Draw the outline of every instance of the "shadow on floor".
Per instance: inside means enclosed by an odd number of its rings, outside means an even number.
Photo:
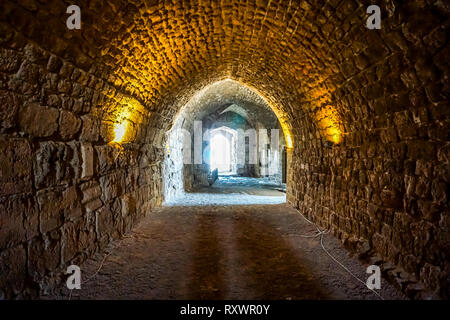
[[[236,236],[237,249],[240,255],[240,265],[245,266],[243,270],[249,286],[253,288],[256,294],[255,299],[324,299],[329,298],[320,290],[321,284],[315,280],[311,272],[312,269],[306,265],[290,246],[273,227],[256,222],[250,217],[243,217],[235,221],[234,228]]]
[[[243,216],[218,217],[213,215],[197,215],[195,222],[195,243],[193,247],[192,273],[188,290],[188,299],[222,299],[229,296],[233,291],[242,297],[242,292],[250,299],[326,299],[327,297],[320,289],[321,285],[315,280],[306,264],[298,257],[290,246],[272,226],[264,225],[251,217]],[[245,279],[244,281],[229,281],[230,277]],[[231,225],[228,231],[224,225]]]
[[[196,216],[195,238],[193,247],[192,272],[188,286],[189,293],[189,299],[224,299],[224,295],[226,291],[223,274],[223,251],[220,245],[220,239],[217,233],[216,220],[204,215]]]

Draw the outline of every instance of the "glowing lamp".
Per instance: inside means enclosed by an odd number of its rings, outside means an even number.
[[[113,142],[118,143],[122,142],[124,139],[126,131],[127,125],[126,121],[121,122],[123,123],[119,123],[115,124],[114,129],[114,138]]]
[[[293,147],[292,139],[289,133],[287,133],[285,134],[286,140],[286,144],[288,149],[292,149]]]

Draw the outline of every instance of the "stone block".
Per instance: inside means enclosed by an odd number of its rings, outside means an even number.
[[[80,139],[83,141],[92,142],[96,142],[98,141],[100,136],[99,133],[100,124],[98,120],[96,118],[89,116],[82,116],[82,129]]]
[[[40,142],[38,149],[36,152],[34,162],[34,173],[35,185],[38,189],[67,183],[72,177],[73,172],[71,166],[71,162],[74,155],[73,149],[69,145],[62,143],[52,142]]]
[[[59,113],[57,109],[51,108],[34,103],[23,106],[19,111],[19,122],[21,129],[26,133],[36,137],[48,137],[53,135],[58,129],[58,121]]]
[[[82,201],[81,199],[82,204],[84,204],[96,199],[100,198],[101,193],[101,189],[99,183],[96,181],[91,181],[84,183],[79,187],[82,191]]]
[[[66,220],[76,220],[83,214],[80,205],[80,199],[76,187],[72,186],[70,187],[60,187],[53,189],[39,191],[37,196],[40,208],[40,228],[42,233],[48,232],[62,226],[63,222]]]
[[[18,96],[10,92],[4,90],[0,90],[0,131],[3,129],[7,129],[15,127],[17,123],[17,117],[20,101]]]
[[[2,290],[6,296],[11,296],[19,294],[24,289],[26,276],[26,249],[21,245],[15,247],[1,251],[0,252],[0,294]]]
[[[60,112],[59,125],[59,132],[63,140],[68,140],[73,139],[80,129],[81,125],[81,120],[72,113],[68,111],[63,110]]]
[[[16,195],[12,196],[0,198],[0,248],[11,247],[12,245],[20,243],[30,239],[38,235],[38,211],[37,204],[33,196],[27,195]]]
[[[89,143],[82,143],[81,147],[82,163],[82,169],[81,178],[85,180],[91,178],[94,174],[94,150],[91,144]]]
[[[31,192],[32,188],[31,174],[32,162],[32,152],[30,144],[25,139],[9,139],[0,137],[0,196],[26,192]]]
[[[95,199],[85,204],[86,211],[87,213],[91,213],[93,212],[102,206],[103,203],[102,202],[100,199]]]
[[[3,48],[1,48],[0,51],[0,71],[9,74],[17,72],[21,64],[22,57],[17,51]]]
[[[36,239],[29,244],[28,259],[28,268],[31,276],[35,278],[38,282],[42,277],[50,272],[55,270],[60,264],[61,246],[60,234],[59,231],[54,231],[49,233],[45,235],[41,238]]]
[[[122,194],[124,191],[124,178],[121,171],[115,171],[115,172],[102,176],[99,180],[102,191],[101,200],[106,203]]]

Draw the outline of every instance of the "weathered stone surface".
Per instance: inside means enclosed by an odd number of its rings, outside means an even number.
[[[49,72],[53,72],[58,73],[60,66],[61,68],[62,63],[60,59],[56,56],[55,55],[51,55],[48,61],[47,68],[47,69]]]
[[[40,227],[42,234],[61,226],[65,220],[74,220],[81,216],[82,212],[81,209],[79,196],[76,187],[73,186],[66,189],[60,188],[52,190],[43,190],[38,193],[38,200],[40,208]]]
[[[19,114],[19,123],[22,130],[27,133],[33,136],[40,137],[48,137],[52,135],[57,131],[58,127],[58,118],[59,114],[57,109],[50,108],[36,104],[30,104],[20,109]]]
[[[127,225],[128,229],[129,230],[136,220],[136,199],[135,199],[133,194],[126,194],[121,197],[121,199],[122,217],[130,222],[128,226]]]
[[[43,236],[43,239],[37,239],[30,244],[29,251],[29,269],[31,276],[38,280],[46,274],[54,270],[59,266],[61,257],[61,244],[59,231],[55,231],[47,234]]]
[[[0,148],[2,151],[0,154],[0,181],[1,185],[0,190],[0,196],[25,192],[29,192],[32,190],[31,171],[32,166],[31,149],[30,145],[25,139],[11,139],[0,137]]]
[[[94,173],[94,150],[91,144],[87,143],[82,143],[81,146],[82,163],[82,167],[81,178],[84,179],[89,179]]]
[[[71,161],[73,157],[73,151],[67,144],[55,142],[40,142],[38,150],[36,151],[33,168],[34,168],[34,179],[36,188],[51,187],[49,186],[59,185],[69,181],[73,172],[71,168]]]
[[[17,116],[20,102],[18,97],[12,93],[0,89],[0,129],[6,129],[11,128],[15,126],[17,122]]]
[[[116,160],[118,157],[120,150],[111,147],[107,145],[104,145],[100,146],[95,146],[96,153],[98,157],[99,170],[99,174],[103,175],[104,174],[116,167]]]
[[[79,130],[81,126],[81,120],[71,113],[67,111],[62,110],[60,114],[59,121],[59,130],[60,134],[63,139],[64,140],[68,140],[72,139]]]
[[[20,66],[21,62],[21,55],[16,52],[17,51],[2,48],[0,52],[1,65],[0,69],[3,73],[4,72],[10,73],[17,72]]]
[[[98,120],[90,116],[83,116],[82,119],[82,130],[80,139],[83,141],[94,142],[98,141],[99,137],[99,124]]]
[[[83,184],[80,187],[82,191],[82,204],[84,204],[96,199],[98,199],[101,195],[101,189],[99,184],[95,181],[91,181]]]
[[[80,252],[79,249],[78,237],[79,237],[80,230],[83,226],[80,220],[76,220],[78,221],[68,223],[64,225],[64,228],[62,228],[62,240],[63,244],[62,255],[62,261],[68,263],[75,258],[76,254]]]
[[[108,240],[114,228],[114,217],[113,213],[107,206],[101,208],[97,211],[97,215],[96,217],[97,221],[96,223],[97,227],[97,231],[99,235],[100,238],[106,237],[106,241]]]
[[[124,182],[122,173],[119,171],[100,177],[99,181],[101,186],[102,192],[101,198],[104,203],[106,203],[122,194],[124,191]]]
[[[13,248],[7,249],[0,252],[0,294],[3,294],[5,296],[9,296],[16,295],[21,293],[25,286],[26,272],[26,249],[22,246],[18,246]]]
[[[5,197],[0,198],[0,247],[1,248],[9,247],[15,244],[21,243],[22,241],[31,239],[38,234],[38,209],[34,197],[27,195],[17,195],[13,196]]]

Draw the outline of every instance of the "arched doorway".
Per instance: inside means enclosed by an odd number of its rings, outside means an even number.
[[[213,188],[216,193],[223,192],[226,188],[229,193],[240,193],[246,187],[251,188],[247,192],[256,196],[261,189],[278,190],[273,196],[282,197],[285,202],[286,181],[283,181],[283,172],[286,168],[282,160],[282,153],[291,139],[285,139],[285,133],[278,118],[269,105],[259,94],[247,87],[233,80],[224,80],[213,84],[201,91],[188,102],[178,115],[167,138],[167,149],[164,168],[165,198],[166,203],[170,203],[173,199],[186,195],[186,193],[205,192],[205,188]],[[270,192],[263,193],[266,197],[270,197]],[[237,185],[239,190],[232,189]],[[263,202],[268,200],[260,198]]]

